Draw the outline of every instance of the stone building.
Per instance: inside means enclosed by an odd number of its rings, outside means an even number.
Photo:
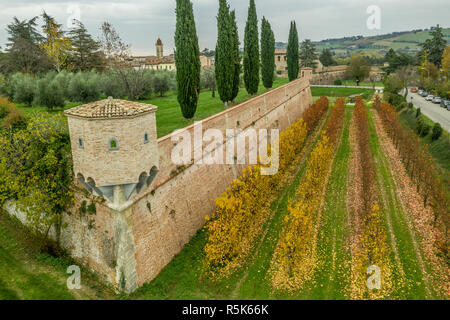
[[[162,40],[159,37],[156,43],[156,48],[157,58],[160,59],[164,57],[164,53]]]
[[[174,56],[167,56],[169,57],[158,58],[145,62],[141,65],[141,68],[152,70],[158,70],[175,71],[176,69],[175,59]]]
[[[174,55],[164,56],[163,41],[158,37],[156,44],[156,56],[139,56],[131,57],[128,61],[133,68],[137,70],[143,69],[156,70],[160,70],[175,71],[176,69]]]
[[[158,157],[155,106],[139,103],[109,98],[104,100],[87,104],[65,111],[71,136],[71,146],[73,157],[73,167],[75,176],[80,184],[95,196],[103,197],[109,202],[118,207],[130,199],[132,194],[138,194],[143,190],[150,186],[158,171]]]
[[[214,61],[213,57],[206,56],[204,55],[200,55],[200,60],[201,68],[208,68],[214,66]]]
[[[288,73],[287,58],[287,50],[285,49],[275,49],[275,62],[276,70],[277,74],[281,76],[286,77]],[[322,72],[324,68],[323,64],[321,63],[319,59],[315,59],[317,60],[314,60],[315,66],[313,71],[316,73],[317,72]],[[299,63],[300,65],[301,61],[299,58]]]

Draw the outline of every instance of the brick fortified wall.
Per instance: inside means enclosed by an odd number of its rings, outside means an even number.
[[[59,238],[61,246],[68,251],[71,256],[118,289],[131,292],[152,279],[162,270],[204,224],[206,215],[210,215],[214,210],[215,198],[223,192],[233,179],[238,177],[246,165],[194,165],[180,167],[172,163],[171,154],[174,143],[169,135],[158,139],[159,165],[159,172],[150,188],[139,194],[135,194],[119,209],[83,191],[76,193],[76,204],[69,214],[65,214],[62,219],[62,224],[68,225],[59,232],[52,231],[52,238]],[[203,131],[212,128],[221,130],[241,128],[244,132],[250,128],[258,129],[269,128],[285,129],[313,103],[308,78],[301,78],[206,119],[202,121]],[[81,213],[79,209],[83,200],[89,205],[94,201],[96,205],[96,214]],[[5,209],[25,222],[24,214],[15,209],[14,203],[9,203]],[[193,125],[184,129],[193,134],[194,129]]]

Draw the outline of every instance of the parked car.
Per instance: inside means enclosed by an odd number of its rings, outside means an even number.
[[[427,97],[428,95],[429,94],[425,91],[423,91],[421,95],[423,97]]]
[[[426,98],[427,101],[432,101],[434,98],[434,96],[432,95],[427,95]]]
[[[422,95],[424,91],[423,90],[419,90],[418,93],[420,95]]]
[[[447,101],[449,101],[445,99],[441,99],[441,101],[440,105],[442,108],[446,108],[447,106]]]
[[[440,104],[441,102],[441,98],[438,96],[437,96],[433,98],[432,102],[436,104]]]
[[[413,93],[417,93],[418,91],[418,89],[416,88],[411,88],[410,92]]]

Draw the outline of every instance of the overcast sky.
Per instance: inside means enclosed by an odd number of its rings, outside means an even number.
[[[289,21],[296,19],[300,40],[309,39],[316,40],[357,35],[373,35],[406,30],[428,28],[433,25],[439,24],[445,27],[450,27],[450,1],[445,0],[302,0],[255,0],[259,21],[264,16],[269,20],[275,33],[276,41],[287,41],[289,29]],[[16,16],[20,19],[28,19],[45,11],[56,18],[58,22],[64,24],[65,28],[72,17],[77,17],[79,11],[81,20],[93,35],[98,36],[100,24],[106,20],[114,25],[123,39],[131,45],[133,54],[146,55],[155,54],[155,41],[160,36],[165,46],[165,54],[172,54],[174,45],[175,13],[175,0],[133,0],[125,1],[103,0],[60,1],[50,0],[0,0],[0,46],[4,47],[7,40],[6,25]],[[217,35],[216,18],[218,7],[218,0],[192,0],[193,3],[200,48],[214,49]],[[236,10],[239,27],[241,43],[248,9],[249,0],[229,0],[230,6]],[[368,30],[366,22],[370,15],[365,12],[370,5],[377,5],[381,10],[381,30]]]

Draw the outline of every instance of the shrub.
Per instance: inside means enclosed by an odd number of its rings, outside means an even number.
[[[56,75],[54,79],[59,83],[63,92],[64,97],[67,99],[69,99],[69,94],[70,96],[69,90],[69,86],[72,79],[75,75],[74,73],[70,72],[63,70],[65,71],[63,71]]]
[[[162,73],[157,73],[154,78],[153,81],[153,86],[155,93],[157,93],[162,97],[170,88],[169,83],[169,79],[167,75]]]
[[[4,118],[5,117],[9,114],[10,111],[14,106],[9,100],[5,98],[0,96],[0,119]]]
[[[27,122],[27,127],[10,133],[0,133],[0,208],[7,199],[14,198],[19,209],[26,213],[26,217],[32,228],[38,232],[45,232],[50,226],[61,224],[60,215],[70,208],[73,202],[73,192],[71,187],[73,182],[72,164],[70,146],[70,139],[66,119],[62,114],[48,114],[41,112],[33,115]]]
[[[26,123],[25,118],[23,111],[19,110],[20,109],[13,107],[8,114],[3,120],[1,124],[3,127],[8,129],[11,128],[15,128],[24,127],[25,123]]]
[[[35,90],[36,92],[34,79],[31,76],[27,75],[23,75],[22,77],[18,77],[15,83],[15,87],[14,92],[13,101],[17,103],[22,103],[28,106],[31,106],[34,99],[35,92]]]
[[[439,123],[435,123],[432,130],[432,134],[431,138],[433,142],[434,141],[438,140],[441,136],[443,132],[443,130],[440,124]]]
[[[342,85],[342,81],[339,79],[335,80],[334,80],[333,84],[336,85],[340,85],[338,86]]]
[[[401,103],[406,102],[406,99],[401,95],[396,94],[392,93],[387,93],[387,98],[386,100],[391,104],[397,107],[399,107]]]
[[[427,124],[424,121],[422,117],[418,117],[416,121],[416,129],[418,134],[422,137],[423,137],[427,136],[430,131],[431,127]]]
[[[99,77],[95,72],[83,73],[78,73],[72,78],[68,87],[69,99],[74,102],[82,102],[86,103],[98,100],[100,99],[99,81]]]
[[[99,89],[102,95],[106,97],[123,98],[126,94],[123,84],[118,77],[117,73],[109,71],[100,75],[99,82]]]
[[[419,135],[421,134],[424,123],[422,118],[417,116],[417,113],[416,115],[416,131]],[[419,108],[418,110],[420,110]]]
[[[421,110],[419,107],[416,112],[416,119],[417,117],[418,119],[421,114]]]
[[[39,80],[37,86],[36,95],[33,103],[34,105],[43,106],[47,107],[50,111],[57,107],[62,107],[65,105],[65,101],[62,88],[56,79],[48,82],[47,77]]]
[[[405,102],[400,103],[398,107],[397,108],[398,111],[402,110],[406,108],[408,108],[408,104],[405,100]]]

